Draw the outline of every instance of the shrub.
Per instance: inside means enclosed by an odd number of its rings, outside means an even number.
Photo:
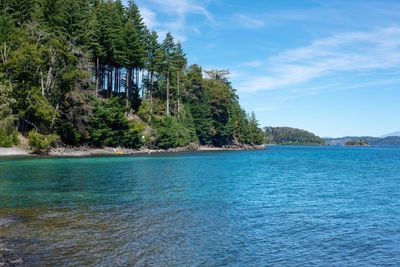
[[[45,154],[49,152],[51,147],[55,145],[55,143],[59,140],[59,136],[54,134],[46,135],[41,134],[36,131],[37,130],[33,130],[28,133],[28,140],[30,148],[32,149],[34,153]]]
[[[0,147],[11,147],[18,144],[18,137],[17,132],[14,126],[14,118],[10,116],[1,120],[0,121]]]
[[[154,121],[152,126],[155,130],[156,134],[156,138],[155,143],[157,147],[165,149],[175,147],[183,147],[188,145],[192,142],[196,141],[193,136],[190,130],[185,127],[174,117],[169,116],[167,117],[163,117],[159,119]]]
[[[98,102],[94,111],[93,117],[89,125],[89,130],[92,144],[99,147],[104,146],[116,147],[119,146],[130,148],[139,148],[142,144],[142,142],[140,134],[143,129],[140,125],[130,122],[126,118],[124,109],[119,98],[114,98],[106,101]]]
[[[18,136],[16,131],[14,131],[11,133],[7,133],[2,129],[0,129],[0,147],[11,147],[18,144]]]

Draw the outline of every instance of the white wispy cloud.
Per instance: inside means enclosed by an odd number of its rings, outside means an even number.
[[[317,39],[307,46],[282,52],[274,56],[270,57],[259,67],[266,72],[256,75],[249,75],[245,72],[237,85],[238,89],[242,92],[251,92],[265,90],[275,90],[283,88],[292,88],[325,76],[329,74],[334,74],[356,72],[364,72],[386,70],[400,67],[400,27],[393,26],[379,29],[368,32],[354,32],[338,34],[333,35],[327,38]]]
[[[146,7],[140,7],[140,11],[142,16],[145,23],[149,29],[153,29],[157,27],[159,24],[156,13]]]
[[[265,19],[256,17],[253,15],[239,14],[235,14],[234,18],[240,26],[253,29],[265,27]]]
[[[172,32],[176,39],[181,41],[185,41],[189,33],[200,34],[200,29],[195,26],[188,23],[188,17],[193,15],[203,17],[205,21],[211,22],[213,18],[210,12],[207,10],[205,2],[190,0],[149,0],[140,4],[140,8],[147,25],[150,29],[156,29],[161,36],[168,32]]]

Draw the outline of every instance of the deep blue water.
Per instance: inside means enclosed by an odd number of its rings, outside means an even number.
[[[0,236],[12,243],[15,250],[22,255],[28,265],[78,266],[87,265],[120,266],[366,266],[400,265],[400,149],[390,148],[281,147],[276,146],[267,151],[218,152],[170,154],[145,157],[61,158],[29,159],[0,159]]]

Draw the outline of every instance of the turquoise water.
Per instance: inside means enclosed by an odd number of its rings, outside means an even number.
[[[28,265],[69,266],[95,265],[110,266],[355,266],[400,265],[400,149],[388,148],[281,147],[273,147],[268,151],[188,153],[140,157],[13,159],[0,159],[0,236],[12,245]]]

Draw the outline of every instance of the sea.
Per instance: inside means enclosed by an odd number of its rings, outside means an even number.
[[[22,258],[22,266],[400,266],[400,148],[271,146],[268,150],[178,153],[135,156],[76,158],[0,158],[0,250],[11,251]]]

